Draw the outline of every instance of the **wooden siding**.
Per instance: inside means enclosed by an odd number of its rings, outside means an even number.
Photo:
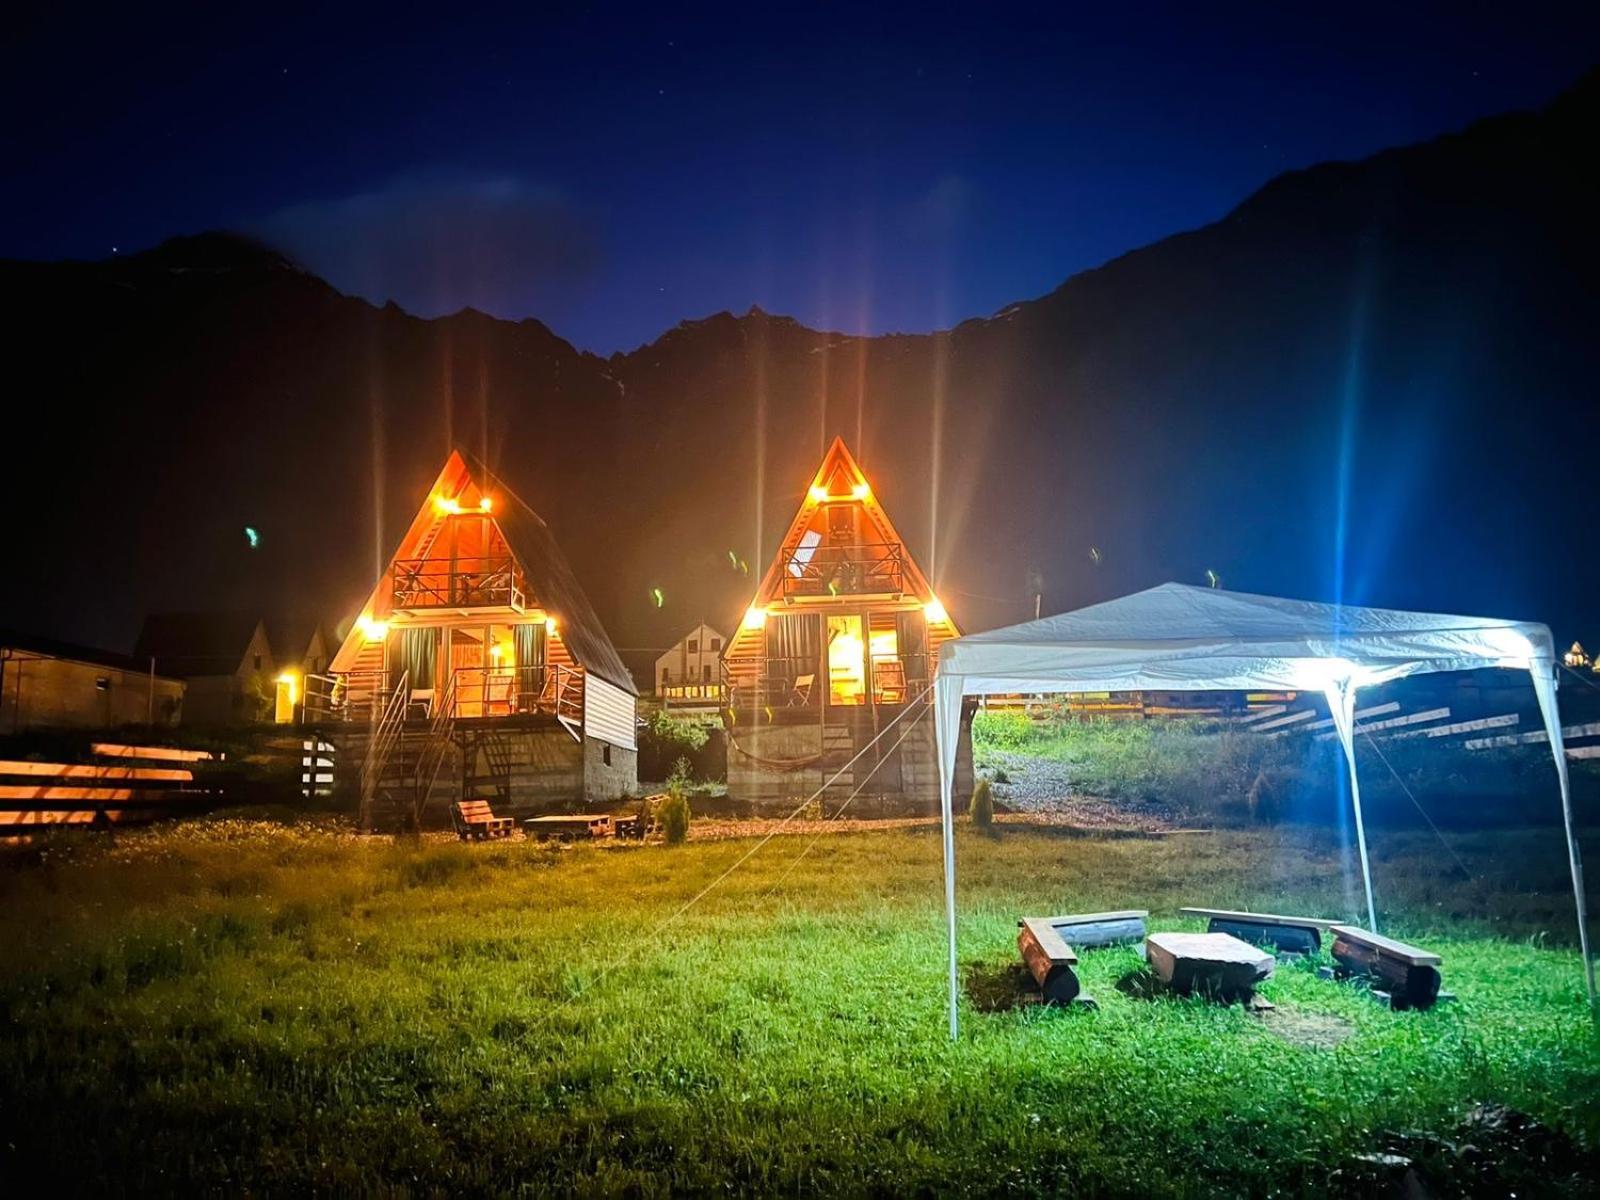
[[[636,698],[592,673],[586,673],[584,683],[584,728],[587,736],[601,739],[616,746],[631,750],[636,749]]]

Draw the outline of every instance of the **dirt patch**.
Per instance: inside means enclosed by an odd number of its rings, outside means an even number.
[[[1291,1007],[1277,1007],[1258,1014],[1263,1026],[1275,1035],[1292,1044],[1313,1049],[1332,1049],[1350,1038],[1355,1032],[1355,1025],[1346,1019],[1330,1014],[1313,1012]]]

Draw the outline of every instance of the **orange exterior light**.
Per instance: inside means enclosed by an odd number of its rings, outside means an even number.
[[[389,622],[376,620],[364,614],[356,621],[356,626],[366,642],[379,641],[386,637],[389,630]]]
[[[554,636],[558,630],[558,621],[555,616],[547,615],[544,622],[548,636]]]
[[[828,498],[828,493],[826,487],[821,485],[813,485],[809,490],[809,496],[812,502],[819,503],[826,501]]]
[[[748,631],[763,629],[766,618],[766,612],[760,607],[752,606],[746,610],[741,623],[741,628]]]
[[[948,613],[939,598],[935,597],[924,605],[925,616],[928,620],[937,623],[944,623],[948,621]]]
[[[853,497],[858,500],[865,500],[869,498],[871,494],[871,489],[866,481],[861,481],[854,485],[852,492]]]
[[[486,495],[480,498],[479,507],[480,511],[487,513],[492,510],[492,501],[490,497]]]
[[[458,499],[440,496],[435,496],[433,505],[438,513],[447,515],[459,514],[462,510]]]

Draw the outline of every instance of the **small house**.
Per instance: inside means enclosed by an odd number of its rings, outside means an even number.
[[[637,688],[546,524],[504,481],[459,449],[450,454],[321,679],[307,679],[305,716],[345,742],[343,761],[360,763],[363,818],[368,825],[436,819],[450,800],[483,797],[507,808],[527,808],[554,802],[613,800],[637,788]]]
[[[707,710],[713,713],[720,708],[723,697],[722,676],[722,654],[726,639],[720,631],[702,622],[679,639],[677,643],[655,659],[654,677],[656,694],[668,711]]]
[[[829,797],[856,793],[937,803],[939,780],[930,700],[939,647],[960,632],[922,573],[861,468],[840,439],[834,439],[724,654],[729,794],[756,803],[802,799],[825,786]],[[957,787],[971,788],[970,742],[963,736]]]
[[[245,723],[268,719],[274,700],[275,659],[262,619],[251,614],[216,612],[170,612],[147,616],[135,647],[134,659],[144,664],[153,659],[155,672],[184,680],[187,685],[182,717],[185,725],[219,725]]]
[[[149,662],[127,655],[29,635],[0,631],[0,733],[10,734],[43,728],[105,729],[125,725],[176,725],[182,712],[185,692],[184,680],[152,671]]]

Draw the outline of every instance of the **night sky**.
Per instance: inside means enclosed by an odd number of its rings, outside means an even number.
[[[606,353],[639,345],[684,318],[757,304],[816,325],[863,332],[930,330],[1049,290],[1069,275],[1168,234],[1213,220],[1281,170],[1428,138],[1488,114],[1543,105],[1597,58],[1600,6],[1521,5],[1120,7],[1115,15],[1054,4],[1013,8],[1002,20],[941,7],[745,6],[691,16],[569,5],[484,12],[262,8],[156,17],[132,7],[110,17],[46,8],[8,18],[0,67],[8,186],[0,190],[0,256],[98,258],[144,248],[171,234],[226,227],[258,234],[343,289],[431,316],[469,305],[503,317],[537,316],[580,347]]]

